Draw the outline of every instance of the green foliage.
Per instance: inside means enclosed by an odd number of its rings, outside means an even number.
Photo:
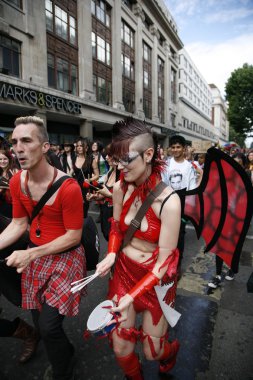
[[[240,147],[244,147],[245,145],[245,135],[237,132],[231,127],[231,124],[229,127],[229,141],[232,141],[237,143]]]
[[[253,65],[249,65],[245,63],[242,68],[239,68],[232,72],[232,73],[226,84],[225,91],[226,89],[226,99],[229,103],[228,114],[228,118],[230,125],[234,131],[245,138],[248,133],[253,132]]]

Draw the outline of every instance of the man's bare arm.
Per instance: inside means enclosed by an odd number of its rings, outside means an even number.
[[[26,217],[22,218],[13,218],[11,222],[6,228],[0,235],[0,250],[1,250],[9,246],[14,243],[24,234],[27,229],[28,225],[28,219],[29,218]]]
[[[7,266],[13,266],[17,268],[17,272],[21,273],[31,262],[37,258],[42,257],[47,255],[60,253],[68,250],[75,246],[77,246],[80,242],[82,233],[82,229],[78,230],[67,230],[65,234],[55,239],[49,243],[36,247],[30,248],[23,250],[14,251],[7,259]]]

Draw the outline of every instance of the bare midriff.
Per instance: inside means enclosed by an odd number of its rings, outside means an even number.
[[[127,256],[131,259],[140,263],[147,261],[151,258],[157,246],[157,244],[153,243],[134,237],[133,237],[131,241],[123,250],[126,256]]]

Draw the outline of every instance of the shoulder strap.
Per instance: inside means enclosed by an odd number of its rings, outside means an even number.
[[[53,184],[40,199],[34,208],[30,219],[30,224],[32,223],[33,219],[37,216],[40,211],[51,197],[58,189],[62,184],[63,182],[71,177],[66,175],[60,178],[54,183]]]
[[[163,207],[164,207],[164,205],[166,202],[171,196],[171,195],[176,194],[176,191],[171,192],[167,197],[166,196],[162,203],[159,214],[159,217],[161,215]]]
[[[140,228],[141,222],[144,216],[151,205],[154,201],[161,193],[167,186],[164,182],[161,181],[155,188],[152,192],[151,190],[149,194],[138,211],[135,217],[131,222],[127,231],[124,238],[122,246],[124,248],[132,238],[136,230]]]

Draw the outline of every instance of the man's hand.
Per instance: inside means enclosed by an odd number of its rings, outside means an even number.
[[[6,258],[6,264],[7,266],[16,267],[18,273],[22,273],[23,271],[30,263],[32,261],[31,256],[28,250],[21,250],[17,251],[14,251],[11,255]]]

